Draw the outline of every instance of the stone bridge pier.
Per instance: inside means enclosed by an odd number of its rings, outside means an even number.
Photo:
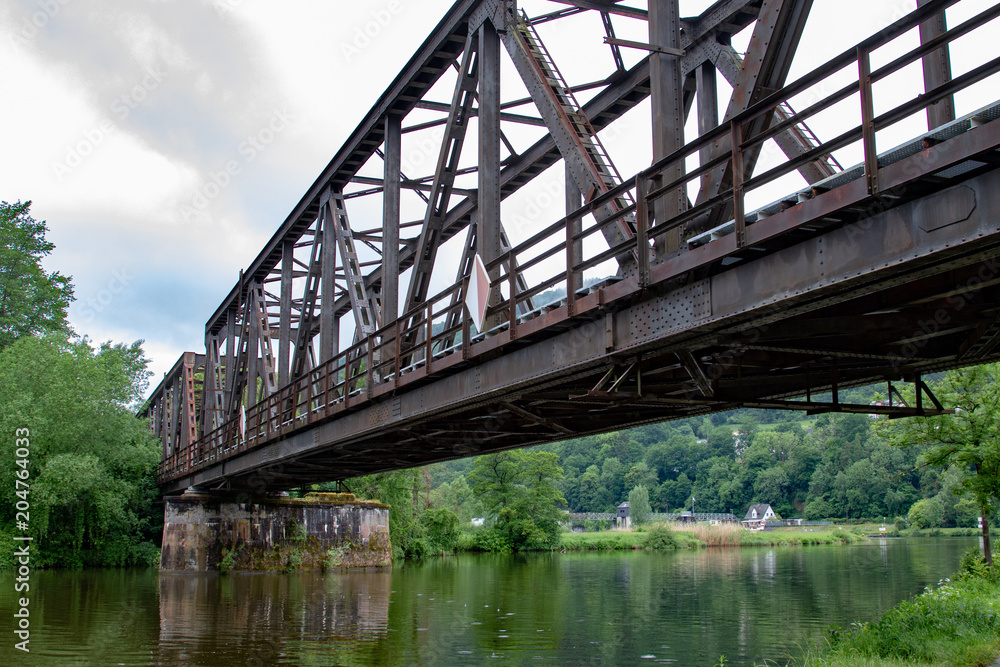
[[[381,567],[391,565],[391,548],[388,525],[389,506],[376,501],[358,500],[350,493],[311,493],[302,498],[276,497],[234,492],[203,492],[189,490],[181,495],[165,497],[165,517],[160,570],[200,572],[216,570],[286,571],[319,570],[352,567]]]

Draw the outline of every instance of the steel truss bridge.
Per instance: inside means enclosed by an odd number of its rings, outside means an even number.
[[[794,54],[819,48],[800,44],[812,0],[720,0],[696,17],[680,18],[678,0],[649,0],[642,8],[608,0],[529,0],[533,14],[509,0],[457,0],[207,321],[205,354],[185,352],[143,410],[164,446],[158,481],[164,494],[193,487],[277,490],[744,406],[805,410],[879,412],[901,417],[942,410],[921,375],[1000,358],[1000,106],[996,104],[1000,4],[969,12],[966,0],[919,0],[910,13],[796,81],[787,81]],[[564,208],[529,227],[505,228],[510,203],[557,179]],[[488,309],[480,332],[465,306],[477,254],[489,276]],[[876,408],[839,402],[840,388],[887,381],[888,405]],[[555,60],[570,33],[575,60],[586,58],[590,81],[570,81]],[[652,165],[624,179],[611,157],[651,153]],[[979,60],[959,70],[948,55],[971,40]],[[433,146],[425,171],[412,174],[414,145]],[[916,404],[903,403],[892,382],[916,382]],[[746,54],[736,52],[731,37],[751,32]],[[720,119],[719,79],[733,89]],[[916,87],[898,86],[899,77],[916,69]],[[693,113],[698,137],[685,137],[685,123]]]

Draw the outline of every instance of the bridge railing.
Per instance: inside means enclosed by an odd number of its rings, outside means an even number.
[[[816,217],[795,211],[799,204],[811,198],[826,202],[830,209],[869,202],[886,190],[926,174],[922,167],[908,165],[901,179],[881,183],[882,170],[889,159],[877,153],[876,133],[957,92],[965,90],[1000,71],[1000,57],[993,58],[930,91],[909,98],[876,116],[872,86],[946,45],[1000,17],[1000,5],[993,6],[872,71],[870,53],[902,36],[958,0],[942,0],[922,7],[781,90],[769,96],[616,187],[600,195],[487,263],[492,297],[483,331],[475,331],[463,309],[467,280],[451,286],[259,402],[194,443],[161,461],[159,481],[174,479],[369,403],[373,398],[457,369],[478,356],[521,338],[553,335],[552,325],[589,313],[654,284],[747,252],[757,242],[798,230]],[[847,130],[807,152],[750,177],[744,170],[754,152],[782,131],[852,100],[854,121]],[[855,145],[862,163],[794,195],[790,199],[747,212],[747,194],[794,172],[807,163]],[[651,225],[655,202],[673,193],[690,189],[719,169],[729,172],[718,193],[662,223]],[[653,251],[658,239],[692,222],[702,224],[713,217],[722,222],[686,240],[695,251],[658,258]],[[633,214],[633,235],[609,247],[602,230]],[[627,269],[584,289],[587,271],[594,277],[617,260]],[[690,159],[717,144],[730,147],[691,170],[683,168]],[[791,115],[787,102],[803,94],[833,89]],[[607,218],[596,219],[606,204],[627,195],[635,202]],[[534,306],[535,299],[545,291],[566,290],[562,301]],[[782,107],[785,119],[775,124],[754,122],[771,116]],[[865,185],[846,196],[835,189],[859,181]],[[843,85],[845,68],[857,67],[857,79]],[[951,167],[928,161],[927,170]]]
[[[541,230],[488,264],[486,268],[513,267],[500,281],[514,285],[521,274],[559,258],[559,270],[527,281],[534,287],[497,306],[516,327],[515,308],[545,290],[562,287],[567,293],[562,304],[572,316],[578,309],[580,276],[609,260],[633,255],[636,266],[609,282],[624,278],[627,283],[617,290],[606,290],[603,297],[659,282],[748,251],[747,226],[790,209],[851,180],[864,180],[868,199],[883,193],[879,182],[880,170],[887,162],[877,151],[876,133],[925,110],[930,105],[978,83],[1000,71],[1000,57],[988,61],[936,88],[910,98],[876,116],[873,86],[938,49],[1000,17],[1000,6],[994,6],[872,71],[871,53],[917,27],[929,13],[915,12],[781,90],[773,94],[623,183]],[[749,177],[745,172],[748,156],[785,130],[836,107],[839,113],[853,97],[854,125],[804,154]],[[862,157],[862,164],[753,212],[747,211],[748,194],[791,174],[810,162],[852,146]],[[653,251],[656,241],[683,226],[704,221],[712,212],[728,212],[713,229],[705,230],[715,250],[685,260],[669,257],[652,276],[651,267],[658,262]],[[663,223],[650,226],[655,202],[673,192],[685,191],[721,168],[732,174],[728,185],[722,191]],[[606,229],[632,213],[637,217],[633,236],[611,247],[588,244],[599,251],[569,253],[567,249],[596,238]],[[599,222],[594,217],[603,206],[627,193],[636,203]],[[689,159],[720,143],[728,143],[730,150],[689,170],[683,169]],[[835,91],[817,99],[800,111],[787,114],[789,100],[805,93],[830,89]],[[749,134],[758,119],[771,118],[779,107],[786,110],[786,119]],[[845,68],[857,67],[857,79],[841,85]],[[779,229],[784,235],[800,226],[788,224]],[[669,179],[681,167],[682,176]]]

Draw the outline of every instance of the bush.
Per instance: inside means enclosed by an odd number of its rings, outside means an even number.
[[[642,546],[647,549],[654,550],[661,550],[676,549],[678,546],[678,542],[671,528],[665,524],[657,523],[649,526],[642,540]]]
[[[509,553],[513,551],[513,546],[509,538],[505,533],[494,528],[482,528],[474,533],[474,549],[479,551],[501,553]]]
[[[910,509],[908,515],[909,523],[916,528],[926,528],[939,527],[942,523],[944,512],[940,502],[935,499],[923,499],[913,504]]]
[[[986,577],[964,571],[954,583],[944,579],[936,589],[927,589],[917,597],[901,603],[887,613],[878,622],[857,624],[852,632],[835,634],[832,638],[833,647],[831,658],[851,657],[851,664],[862,664],[862,658],[880,658],[901,660],[910,663],[973,665],[992,663],[1000,646],[997,633],[1000,610],[1000,587]],[[965,556],[962,561],[974,572],[979,569],[973,556]]]
[[[450,552],[454,550],[458,542],[458,516],[448,508],[427,509],[420,517],[420,522],[424,529],[427,551],[433,553]]]
[[[963,553],[960,561],[958,578],[986,578],[992,574],[986,563],[986,560],[978,548],[971,548]]]

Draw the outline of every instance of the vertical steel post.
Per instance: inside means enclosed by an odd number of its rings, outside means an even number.
[[[500,39],[495,27],[487,19],[479,28],[479,114],[478,118],[479,138],[478,200],[477,251],[484,263],[488,264],[498,258],[502,253],[500,210]],[[498,291],[490,289],[488,305],[497,305]],[[499,266],[488,271],[492,283],[501,275]],[[490,318],[483,328],[490,329],[497,325],[496,318]],[[508,272],[513,273],[513,267],[508,265]],[[512,302],[515,295],[512,291],[511,296]]]
[[[321,303],[320,324],[320,354],[319,363],[323,364],[336,356],[339,350],[339,322],[335,315],[334,306],[336,296],[335,291],[336,259],[335,212],[331,203],[332,195],[328,189],[323,196],[321,205],[322,217],[321,276],[320,299]]]
[[[583,259],[582,239],[573,240],[571,239],[582,232],[582,218],[574,218],[567,221],[567,302],[570,306],[570,315],[574,315],[575,299],[575,294],[583,285],[583,277],[582,273],[572,268],[582,263]],[[568,215],[582,206],[583,202],[583,195],[568,163],[566,161],[564,178],[565,184],[566,215]]]
[[[650,280],[650,248],[648,243],[649,221],[649,208],[646,194],[648,190],[647,179],[640,173],[635,180],[636,193],[635,197],[636,207],[636,236],[639,284],[641,288],[648,287]]]
[[[719,124],[718,101],[716,67],[712,62],[706,62],[696,69],[698,131],[700,136],[716,128]],[[713,149],[712,145],[706,145],[699,151],[700,164],[705,165],[711,158]],[[704,182],[711,178],[709,172],[701,177]]]
[[[950,50],[947,44],[922,57],[922,63],[925,92],[947,83],[952,79],[950,56]],[[955,120],[954,96],[948,96],[927,107],[928,131]],[[943,11],[920,25],[919,30],[921,45],[945,33],[947,29],[945,13]],[[932,0],[917,0],[918,8],[928,4]]]
[[[746,244],[744,195],[744,160],[742,128],[739,122],[733,120],[731,124],[733,191],[734,221],[737,248],[743,248]]]
[[[398,319],[399,271],[400,182],[401,152],[401,116],[389,113],[385,119],[384,170],[382,255],[381,316],[380,328]]]
[[[288,384],[292,342],[291,333],[292,288],[293,282],[294,256],[294,240],[285,240],[282,245],[282,263],[280,289],[279,342],[278,365],[278,386],[282,387]]]
[[[680,57],[654,52],[650,56],[650,69],[653,147],[653,162],[658,161],[684,146],[684,124],[683,83]],[[680,49],[680,24],[678,0],[649,0],[649,40],[652,45],[675,49]],[[685,210],[687,202],[685,188],[680,187],[657,199],[654,208],[654,224],[662,225]],[[658,259],[680,248],[680,230],[676,229],[657,236],[655,249]],[[676,181],[684,175],[684,165],[681,161],[662,172],[660,183]]]
[[[871,72],[870,67],[870,56],[868,51],[862,47],[858,47],[858,55],[860,94],[862,117],[862,128],[865,171],[865,177],[869,194],[874,195],[879,193],[878,178],[878,166],[874,119]]]

